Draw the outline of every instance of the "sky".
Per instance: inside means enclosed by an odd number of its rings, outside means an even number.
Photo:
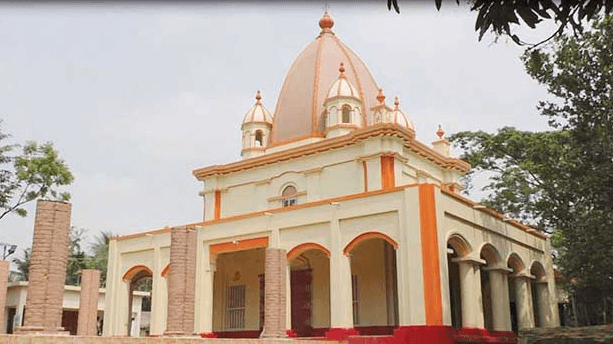
[[[52,142],[76,178],[68,189],[72,196],[72,225],[86,230],[90,238],[105,230],[117,234],[127,234],[202,220],[203,203],[197,192],[203,187],[190,172],[196,168],[240,160],[241,121],[253,104],[256,91],[261,89],[264,105],[273,112],[283,81],[292,61],[319,33],[318,21],[324,12],[325,2],[214,2],[194,3],[134,2],[34,4],[0,2],[0,117],[3,131],[12,135],[5,143]],[[474,29],[475,14],[467,5],[444,2],[440,13],[432,1],[400,2],[401,15],[388,11],[384,0],[361,3],[328,3],[336,35],[362,58],[389,99],[397,95],[405,112],[416,127],[417,139],[427,143],[434,141],[438,123],[448,133],[466,130],[494,131],[502,126],[514,126],[523,130],[547,130],[547,120],[536,111],[537,101],[549,98],[545,89],[525,74],[520,57],[524,49],[503,37],[485,36],[480,43]],[[35,209],[34,201],[27,206],[28,217],[9,216],[0,220],[0,241],[18,245],[20,249],[31,246]],[[535,42],[551,34],[551,25],[535,31],[524,28],[516,30],[524,41]]]

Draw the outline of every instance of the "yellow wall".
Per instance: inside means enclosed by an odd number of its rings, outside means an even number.
[[[388,324],[385,270],[384,255],[384,241],[380,239],[371,239],[358,244],[351,252],[351,267],[352,275],[357,275],[359,290],[359,323],[355,326],[363,326],[384,325]]]
[[[264,274],[265,253],[265,249],[257,249],[230,253],[220,254],[217,259],[217,268],[214,278],[214,304],[213,331],[234,331],[259,330],[259,306],[260,298],[259,275]],[[226,287],[233,285],[245,285],[246,289],[245,302],[245,327],[241,329],[225,329]]]

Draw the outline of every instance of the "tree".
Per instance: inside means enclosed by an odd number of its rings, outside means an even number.
[[[95,237],[95,241],[91,245],[91,249],[93,254],[90,260],[90,268],[97,269],[101,271],[101,286],[106,286],[106,281],[107,269],[109,244],[110,240],[113,236],[112,232],[108,231],[102,231],[99,235]]]
[[[537,44],[540,44],[562,34],[567,26],[571,26],[575,34],[583,32],[585,22],[593,21],[599,13],[609,14],[613,13],[613,0],[563,0],[559,1],[547,0],[526,0],[522,1],[512,0],[472,0],[470,10],[478,12],[475,24],[475,30],[479,32],[479,41],[488,30],[497,35],[506,35],[512,38],[514,42],[520,45],[528,44],[511,32],[511,24],[520,25],[519,18],[533,30],[540,23],[547,20],[553,20],[559,25],[553,35]],[[400,13],[398,0],[387,0],[388,11],[393,6],[396,12]],[[435,0],[435,5],[438,11],[442,5],[442,0]],[[455,0],[458,5],[461,1]]]
[[[21,155],[11,156],[12,151],[19,146],[15,145],[0,145],[0,219],[10,213],[15,213],[24,218],[28,213],[22,206],[29,202],[41,198],[57,199],[63,201],[69,200],[70,196],[68,192],[59,192],[56,187],[65,186],[71,184],[74,178],[64,161],[60,158],[50,142],[40,145],[34,142],[29,142],[24,145]],[[9,137],[0,127],[0,141]]]
[[[23,281],[27,281],[29,278],[29,268],[30,260],[31,248],[26,248],[28,249],[23,249],[24,258],[23,259],[17,258],[13,258],[12,262],[16,265],[19,276],[18,280]]]
[[[564,287],[581,302],[590,305],[590,323],[610,321],[611,305],[613,298],[613,16],[593,21],[592,29],[575,36],[559,36],[550,47],[528,50],[523,57],[527,73],[546,87],[557,100],[540,102],[538,108],[543,116],[547,116],[552,130],[547,132],[523,132],[510,128],[503,128],[494,134],[479,132],[463,132],[452,135],[451,140],[465,150],[463,157],[475,166],[469,177],[484,171],[493,174],[485,188],[492,193],[483,201],[498,210],[518,217],[552,234],[551,242],[556,250],[555,262],[568,283]]]
[[[68,259],[66,271],[65,284],[68,285],[80,285],[80,278],[82,270],[89,268],[89,258],[82,249],[81,244],[86,230],[81,228],[73,227],[72,226],[70,234],[70,239]]]

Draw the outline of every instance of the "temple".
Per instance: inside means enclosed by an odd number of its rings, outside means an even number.
[[[460,195],[462,189],[461,178],[472,166],[450,155],[450,144],[440,126],[430,145],[417,140],[413,125],[397,96],[390,103],[362,60],[335,36],[332,19],[327,13],[319,20],[320,34],[298,55],[287,75],[272,113],[264,105],[266,99],[257,91],[254,104],[242,119],[242,160],[195,169],[192,174],[204,185],[199,194],[204,200],[203,221],[117,237],[110,242],[104,335],[128,335],[132,326],[131,298],[139,279],[152,279],[151,335],[197,335],[222,338],[322,337],[336,340],[362,336],[392,336],[406,343],[439,338],[440,343],[469,342],[517,342],[513,332],[523,328],[559,326],[550,242],[546,235]]]

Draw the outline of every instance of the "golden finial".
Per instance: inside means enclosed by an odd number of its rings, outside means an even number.
[[[440,140],[441,139],[442,139],[445,133],[442,128],[441,124],[438,125],[438,131],[437,129],[436,133]]]
[[[395,110],[399,110],[399,100],[398,96],[395,96],[395,102],[394,100]]]
[[[342,62],[340,63],[339,72],[340,73],[339,77],[345,77],[345,70],[344,63]]]
[[[376,98],[379,102],[381,104],[383,104],[386,97],[384,94],[382,89],[380,87],[379,92]]]
[[[261,96],[261,92],[258,90],[256,94],[256,98],[255,96],[256,101],[256,105],[261,105],[261,101],[262,97]]]
[[[323,32],[330,32],[334,24],[334,21],[328,13],[326,10],[324,14],[322,17],[319,22],[320,29],[321,27]]]

